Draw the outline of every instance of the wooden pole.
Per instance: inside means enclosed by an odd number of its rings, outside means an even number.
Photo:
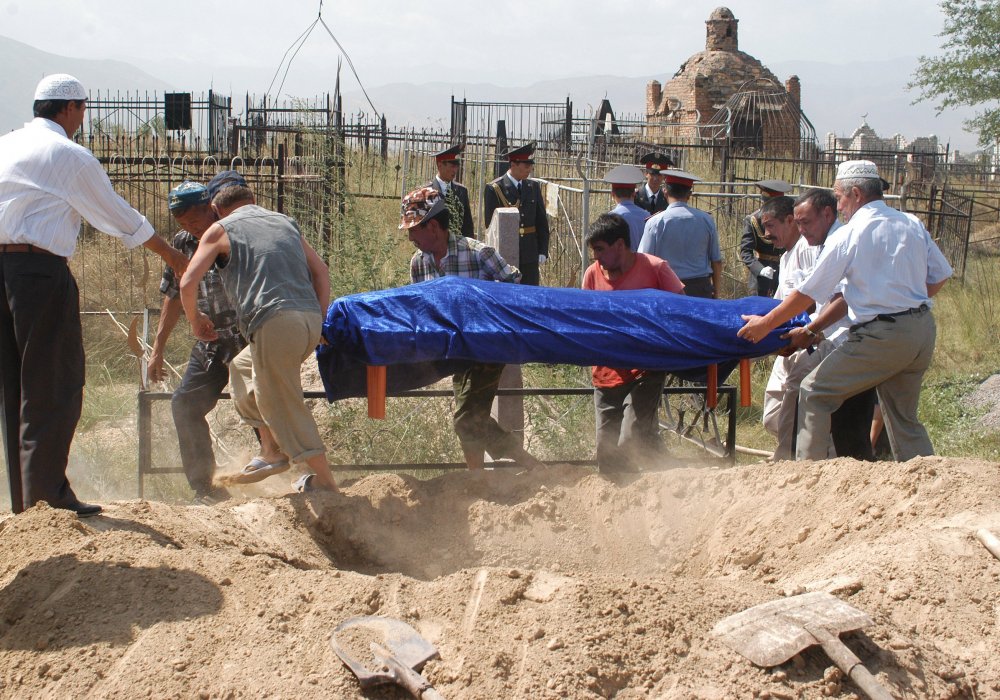
[[[367,366],[367,383],[368,417],[375,419],[384,419],[386,407],[386,366]]]
[[[706,407],[713,410],[717,407],[718,399],[718,364],[712,364],[707,367],[707,386]]]
[[[741,407],[747,407],[752,406],[750,361],[746,358],[742,358],[739,363],[740,379],[740,403]]]

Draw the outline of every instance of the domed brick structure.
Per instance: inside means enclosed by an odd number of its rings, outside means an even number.
[[[647,123],[665,125],[649,131],[659,139],[680,140],[714,138],[718,130],[704,129],[696,125],[707,125],[727,119],[727,114],[719,114],[731,101],[745,91],[762,91],[768,95],[766,106],[750,107],[764,113],[742,115],[743,124],[730,124],[738,130],[749,131],[749,136],[760,150],[768,139],[764,122],[771,121],[777,116],[782,125],[783,138],[798,139],[798,124],[800,112],[800,87],[798,77],[792,76],[784,86],[774,74],[757,59],[738,49],[738,20],[727,7],[719,7],[712,12],[706,23],[706,50],[693,54],[680,68],[671,80],[661,87],[660,81],[651,81],[647,87]]]

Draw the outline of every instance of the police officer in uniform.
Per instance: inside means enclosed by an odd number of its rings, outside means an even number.
[[[749,269],[748,290],[751,295],[773,297],[777,289],[780,258],[783,250],[775,246],[766,236],[761,220],[761,209],[759,208],[744,219],[740,247],[740,259]],[[763,200],[784,195],[793,189],[789,183],[781,180],[762,180],[754,184],[760,189]]]
[[[668,204],[662,189],[663,177],[663,171],[675,167],[673,162],[667,155],[656,153],[648,153],[640,158],[640,162],[645,168],[646,183],[637,189],[633,199],[634,203],[651,214],[656,214],[666,209]]]
[[[489,227],[495,209],[499,207],[517,207],[520,214],[518,267],[522,272],[521,284],[540,285],[539,266],[547,260],[550,234],[545,207],[539,183],[528,178],[534,163],[533,154],[537,145],[532,142],[507,152],[504,157],[509,163],[509,169],[504,175],[492,181],[485,186],[483,199],[485,228]]]
[[[621,216],[629,226],[630,236],[629,247],[634,253],[637,249],[643,234],[646,220],[650,217],[648,212],[634,203],[633,196],[637,185],[644,182],[644,176],[642,170],[636,166],[630,165],[619,165],[608,172],[603,181],[611,185],[611,194],[616,206],[608,212]]]
[[[450,214],[449,221],[449,229],[452,234],[475,238],[474,227],[467,188],[455,180],[460,166],[460,156],[466,147],[462,144],[456,144],[434,154],[437,170],[437,174],[433,180],[427,184],[442,194]]]

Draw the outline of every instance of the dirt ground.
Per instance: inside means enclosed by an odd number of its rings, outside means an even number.
[[[427,482],[396,475],[367,476],[336,495],[275,495],[238,498],[214,507],[127,501],[111,504],[102,516],[85,520],[41,505],[0,523],[0,698],[346,698],[363,696],[356,680],[333,653],[328,640],[336,624],[354,615],[384,615],[408,621],[438,648],[441,657],[426,664],[425,675],[445,698],[851,698],[860,692],[815,646],[774,669],[756,668],[709,633],[718,620],[756,604],[804,591],[827,590],[870,614],[875,624],[843,639],[896,698],[1000,698],[1000,564],[972,536],[984,526],[1000,534],[1000,464],[925,457],[907,463],[864,464],[846,460],[751,465],[733,468],[684,468],[612,481],[583,468],[565,466],[534,472],[453,473]],[[409,697],[400,690],[370,690],[365,697]],[[275,476],[272,493],[288,485]]]

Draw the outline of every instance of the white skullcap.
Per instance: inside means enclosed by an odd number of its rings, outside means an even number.
[[[34,100],[86,100],[88,96],[82,84],[73,76],[66,74],[52,74],[42,79],[38,84],[35,91]]]
[[[867,160],[853,160],[840,163],[835,180],[850,179],[878,179],[880,178],[876,164]]]

